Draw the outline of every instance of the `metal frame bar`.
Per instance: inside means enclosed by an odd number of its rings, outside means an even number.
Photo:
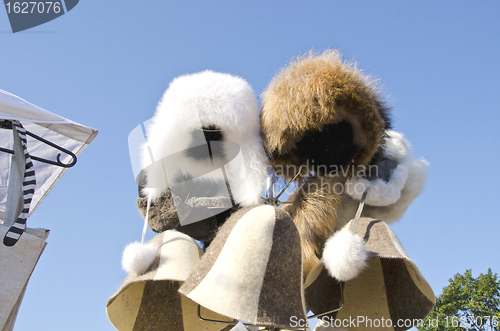
[[[234,322],[234,321],[231,322],[218,320],[208,319],[201,316],[201,305],[198,304],[197,314],[200,321],[207,322],[220,323],[228,325],[235,325],[239,323],[239,321]],[[263,330],[271,331],[277,331],[282,329],[282,328],[264,325],[255,325],[248,323],[244,323],[242,322],[244,325],[260,327],[261,327],[265,328],[260,330],[265,331]],[[286,330],[291,330],[304,331],[307,330],[303,328],[299,328],[287,327]]]

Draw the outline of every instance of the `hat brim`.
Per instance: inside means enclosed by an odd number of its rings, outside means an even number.
[[[202,252],[198,245],[187,235],[173,231],[166,231],[146,243],[158,248],[157,255],[151,266],[141,275],[130,273],[124,281],[120,288],[108,301],[106,307],[108,318],[119,331],[163,330],[175,331],[200,330],[216,331],[222,328],[224,324],[201,321],[198,317],[198,305],[178,292],[179,288],[198,263]],[[204,318],[231,322],[231,320],[207,310],[202,311]]]
[[[370,330],[370,325],[368,320],[372,320],[373,329],[381,330],[381,325],[375,328],[373,321],[380,323],[382,319],[391,320],[390,327],[382,328],[384,330],[406,330],[412,327],[400,326],[402,321],[423,319],[433,309],[435,302],[435,296],[431,288],[412,260],[409,259],[394,233],[384,222],[372,219],[361,218],[356,231],[366,242],[366,248],[369,252],[369,256],[366,269],[355,278],[346,282],[344,286],[344,306],[337,312],[327,315],[329,322],[333,319],[348,320],[361,318],[363,324],[357,326]],[[341,305],[340,282],[330,276],[321,261],[313,269],[308,276],[305,283],[305,293],[307,306],[313,313],[318,314],[333,310]]]

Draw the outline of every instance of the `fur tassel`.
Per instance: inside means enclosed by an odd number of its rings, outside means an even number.
[[[137,242],[133,242],[126,246],[123,252],[122,264],[123,269],[129,273],[133,273],[139,275],[143,273],[150,267],[154,260],[156,255],[157,249],[151,246]]]
[[[353,234],[349,226],[345,226],[343,229],[337,232],[327,240],[323,254],[322,260],[331,276],[341,281],[347,281],[356,277],[366,266],[366,259],[368,258],[368,254],[365,248],[365,243],[359,235]]]

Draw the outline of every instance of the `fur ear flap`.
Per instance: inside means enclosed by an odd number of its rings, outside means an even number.
[[[368,253],[365,248],[365,243],[359,235],[353,234],[348,224],[345,226],[326,241],[325,247],[322,260],[330,275],[340,281],[347,281],[356,277],[357,277],[366,266],[366,260],[368,257]]]
[[[139,275],[143,273],[150,267],[154,260],[156,255],[157,249],[149,245],[137,242],[134,242],[126,246],[123,253],[122,261],[122,265],[123,269],[129,273]]]

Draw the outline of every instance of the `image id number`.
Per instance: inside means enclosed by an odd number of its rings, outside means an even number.
[[[61,10],[61,2],[8,2],[5,4],[8,14],[14,13],[17,14],[21,14],[40,13],[38,14],[48,13],[52,12],[58,14]]]

